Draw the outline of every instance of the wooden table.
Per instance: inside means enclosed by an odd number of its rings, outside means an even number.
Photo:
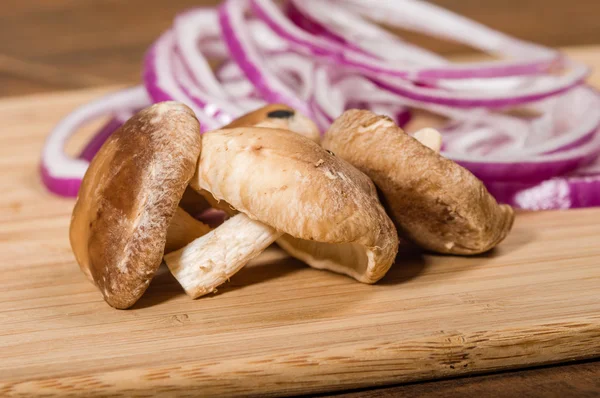
[[[125,2],[102,0],[95,1],[55,0],[51,2],[39,0],[6,0],[0,8],[0,78],[0,96],[10,96],[121,83],[129,84],[138,81],[140,59],[148,44],[168,25],[177,10],[201,4],[214,4],[218,1],[173,0],[168,2],[156,0],[133,0]],[[600,38],[600,27],[597,23],[600,3],[595,0],[578,0],[575,8],[572,3],[556,0],[515,0],[482,2],[478,0],[437,0],[436,2],[494,27],[525,38],[556,46],[568,45],[593,44]],[[341,394],[348,397],[361,396],[377,397],[392,396],[522,396],[591,397],[600,395],[600,362],[588,362],[482,376],[408,385]],[[464,51],[462,47],[411,36],[415,40],[439,51],[454,53]]]

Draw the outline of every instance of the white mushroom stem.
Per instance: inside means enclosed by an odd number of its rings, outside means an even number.
[[[198,238],[210,232],[211,228],[207,225],[199,221],[194,218],[181,208],[179,207],[176,212],[167,231],[167,237],[164,253],[168,253],[181,248]]]
[[[442,137],[440,133],[436,130],[432,128],[424,128],[419,130],[412,135],[416,139],[422,144],[426,146],[436,152],[439,153],[441,149],[442,143]]]
[[[185,290],[190,297],[196,298],[214,291],[216,287],[224,283],[250,261],[257,256],[283,234],[258,221],[252,220],[244,214],[239,213],[218,227],[179,250],[165,255],[164,259],[171,272]]]

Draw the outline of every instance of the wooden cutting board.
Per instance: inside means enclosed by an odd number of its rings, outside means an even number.
[[[73,201],[52,196],[40,184],[37,168],[42,139],[62,115],[107,90],[92,90],[0,100],[0,251],[0,396],[62,395],[125,396],[160,394],[216,396],[312,393],[437,378],[575,360],[600,356],[600,209],[519,214],[513,232],[497,250],[485,255],[470,258],[404,255],[380,283],[373,286],[360,284],[346,277],[309,268],[273,249],[236,275],[214,295],[197,300],[189,299],[171,276],[163,270],[133,310],[121,311],[110,308],[79,270],[70,251],[67,232]]]

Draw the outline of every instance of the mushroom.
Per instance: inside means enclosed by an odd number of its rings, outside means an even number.
[[[203,149],[196,174],[190,184],[193,189],[209,191],[216,200],[226,202],[239,212],[220,226],[181,249],[164,256],[167,266],[189,295],[195,298],[212,291],[281,236],[282,245],[288,252],[315,267],[346,274],[362,282],[373,283],[382,277],[393,263],[398,247],[397,232],[378,200],[375,188],[367,177],[345,161],[329,153],[314,142],[300,135],[281,129],[248,127],[219,130],[203,134]]]
[[[312,120],[286,105],[280,104],[270,104],[241,116],[222,128],[226,129],[242,127],[254,127],[275,128],[287,130],[302,135],[316,143],[320,143],[320,133],[318,128]],[[180,204],[188,213],[195,214],[199,214],[210,209],[223,212],[228,216],[232,216],[237,212],[227,203],[223,201],[217,201],[209,192],[200,189],[197,191],[189,186],[184,195]],[[192,239],[188,239],[193,236],[193,229],[200,230],[197,226],[196,228],[182,230],[182,232],[191,232],[185,236],[189,243]]]
[[[504,239],[512,227],[514,216],[513,208],[506,205],[499,205],[486,189],[482,182],[464,168],[420,143],[418,138],[435,149],[439,148],[435,132],[428,130],[417,133],[415,138],[408,135],[390,119],[365,110],[349,110],[335,120],[323,138],[323,146],[349,162],[370,177],[378,188],[391,217],[400,232],[423,248],[442,253],[471,255],[488,251]]]
[[[179,205],[187,211],[178,210],[167,234],[167,243],[165,249],[165,254],[181,248],[187,244],[209,232],[210,228],[187,214],[186,212],[207,218],[207,222],[212,225],[211,221],[215,221],[219,224],[229,216],[235,215],[235,211],[230,205],[223,201],[216,201],[209,192],[202,190],[196,191],[188,186]],[[270,104],[246,114],[224,127],[224,129],[246,126],[259,126],[267,128],[283,128],[305,136],[313,141],[320,142],[320,133],[317,127],[310,119],[285,105],[277,104]],[[218,232],[214,236],[221,236],[226,229],[236,224],[232,222],[228,224]],[[214,239],[213,235],[205,239]],[[262,250],[257,251],[258,255]]]
[[[168,233],[176,234],[181,225],[189,225],[191,217],[177,207],[190,180],[194,175],[201,148],[199,124],[192,111],[185,105],[174,102],[163,102],[142,110],[131,118],[106,141],[92,161],[84,177],[72,215],[70,230],[71,247],[82,270],[99,289],[107,303],[114,307],[123,309],[132,306],[143,294],[161,263]],[[171,242],[171,247],[178,246]]]
[[[180,202],[180,206],[186,211],[178,210],[167,234],[167,243],[165,249],[165,253],[177,250],[207,233],[210,229],[208,225],[198,221],[187,213],[193,214],[200,217],[211,226],[216,226],[223,222],[228,216],[232,216],[235,212],[230,205],[223,201],[219,202],[215,200],[210,193],[203,190],[197,191],[188,186]],[[268,128],[282,128],[302,135],[318,143],[320,139],[320,133],[317,126],[310,119],[296,111],[292,108],[281,104],[270,104],[242,116],[223,128],[231,128],[249,126],[258,126]]]
[[[253,112],[247,114],[235,120],[223,128],[233,128],[253,126],[255,127],[278,128],[291,131],[304,136],[309,139],[317,143],[320,143],[321,136],[318,128],[312,120],[298,112],[292,108],[281,104],[269,104]]]

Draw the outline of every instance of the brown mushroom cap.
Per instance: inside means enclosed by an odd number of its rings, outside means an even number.
[[[462,254],[477,254],[491,249],[504,239],[512,227],[514,212],[510,206],[498,204],[480,181],[467,170],[423,145],[403,131],[388,118],[365,110],[348,110],[334,122],[324,137],[323,146],[349,162],[369,176],[379,189],[391,217],[400,232],[422,247],[441,253]]]
[[[251,126],[260,127],[278,128],[292,131],[305,137],[319,144],[321,137],[320,131],[314,122],[291,107],[281,104],[270,104],[240,117],[223,128],[226,129]]]
[[[163,102],[149,107],[136,114],[109,138],[92,161],[82,182],[78,198],[73,211],[70,229],[70,242],[77,261],[83,271],[101,291],[107,303],[116,308],[127,308],[134,304],[143,294],[161,263],[166,241],[167,230],[185,190],[195,171],[201,148],[199,124],[191,109],[182,104],[174,102]]]
[[[343,245],[337,249],[345,253],[362,251],[363,261],[358,262],[355,257],[351,267],[345,264],[331,265],[331,260],[311,265],[347,274],[363,282],[371,283],[381,278],[393,263],[398,245],[397,232],[378,200],[376,190],[369,178],[348,163],[333,155],[305,137],[284,130],[259,128],[235,128],[206,133],[203,137],[203,151],[196,176],[191,182],[192,188],[208,190],[217,200],[223,200],[244,214],[290,236],[287,241],[300,240],[318,242],[331,250],[331,245]],[[303,247],[313,253],[322,249],[317,242],[310,247]],[[297,249],[293,254],[304,260],[297,252],[302,249]]]

